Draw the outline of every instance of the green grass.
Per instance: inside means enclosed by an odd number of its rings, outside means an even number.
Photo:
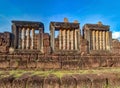
[[[23,74],[30,73],[30,76],[36,75],[39,76],[47,76],[51,74],[55,75],[60,78],[65,75],[80,74],[97,74],[112,73],[120,73],[120,68],[99,68],[97,69],[98,68],[94,69],[82,70],[50,70],[46,71],[38,70],[18,70],[4,71],[0,71],[0,77],[6,77],[12,75],[17,78],[21,77]]]

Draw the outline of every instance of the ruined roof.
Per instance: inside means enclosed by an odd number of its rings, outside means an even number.
[[[65,29],[70,29],[68,28],[73,29],[79,29],[79,23],[75,23],[63,22],[51,22],[50,25],[55,27],[57,29],[62,29],[60,28]]]
[[[17,26],[25,26],[25,27],[29,26],[34,27],[39,27],[43,28],[44,26],[42,22],[38,22],[30,21],[16,21],[14,20],[11,22]]]
[[[104,30],[109,31],[110,26],[108,25],[104,25],[100,22],[97,23],[99,24],[85,24],[83,27],[83,29],[96,30]]]

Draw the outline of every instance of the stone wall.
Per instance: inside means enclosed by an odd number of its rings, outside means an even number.
[[[0,68],[3,69],[36,69],[34,68],[39,69],[86,69],[90,68],[105,67],[120,67],[120,56],[111,55],[110,57],[110,55],[106,56],[96,56],[98,55],[93,56],[87,55],[88,56],[72,55],[62,55],[64,56],[56,55],[42,55],[35,53],[32,54],[28,53],[21,53],[17,54],[8,54],[10,55],[2,54],[0,56]]]
[[[82,38],[81,36],[80,41],[80,46],[79,44],[81,54],[86,54],[90,51],[89,50],[88,44],[89,44],[87,40]]]
[[[3,32],[5,33],[0,33],[0,53],[5,53],[9,52],[9,48],[11,45],[11,33],[7,32]]]
[[[23,74],[21,77],[17,78],[16,78],[12,76],[8,77],[4,77],[0,79],[0,88],[119,88],[120,84],[120,78],[116,76],[118,76],[118,74],[98,74],[100,75],[95,74],[79,75],[78,74],[74,75],[64,75],[63,77],[59,78],[54,75],[45,76],[41,76],[33,75],[35,76],[30,76],[27,74]]]
[[[44,33],[43,36],[43,49],[44,53],[48,53],[46,54],[51,53],[50,40],[50,35],[48,33]]]
[[[120,44],[119,40],[115,39],[113,39],[112,42],[112,53],[116,54],[120,54]]]

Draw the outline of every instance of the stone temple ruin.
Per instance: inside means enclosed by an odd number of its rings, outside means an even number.
[[[120,42],[116,39],[112,39],[112,32],[110,31],[110,27],[109,25],[105,25],[100,22],[96,24],[85,24],[82,29],[82,33],[80,29],[80,24],[76,21],[70,23],[67,18],[64,18],[64,22],[50,22],[50,34],[44,32],[44,25],[42,22],[22,21],[12,21],[12,32],[8,32],[0,33],[0,67],[1,69],[18,68],[26,68],[47,69],[78,69],[82,68],[101,67],[120,66],[120,56],[119,58],[120,52]]]
[[[88,24],[84,25],[83,30],[83,35],[84,39],[85,39],[89,42],[88,46],[88,50],[91,51],[96,51],[94,52],[99,51],[110,51],[112,46],[112,32],[108,31],[110,30],[108,25],[104,25],[100,22],[97,23],[99,24]]]
[[[33,50],[44,51],[42,50],[43,48],[43,35],[44,27],[42,23],[38,22],[34,22],[20,21],[12,21],[13,25],[12,23],[12,28],[13,38],[12,36],[13,42],[12,47],[15,49],[22,50],[20,49],[25,50]],[[35,32],[38,31],[38,33]]]
[[[67,19],[65,17],[64,22],[51,22],[50,25],[50,35],[51,39],[50,37],[51,48],[53,52],[57,52],[62,51],[62,52],[67,51],[65,52],[72,51],[70,52],[78,51],[79,53],[80,49],[79,47],[80,43],[80,30],[79,23],[75,22],[73,23],[69,23]],[[55,31],[59,31],[58,37],[55,39]]]

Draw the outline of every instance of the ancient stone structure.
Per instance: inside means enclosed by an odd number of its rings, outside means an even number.
[[[94,52],[99,51],[103,51],[101,52],[108,50],[110,51],[112,47],[111,48],[112,42],[112,33],[113,32],[109,31],[109,26],[108,25],[104,25],[100,22],[97,23],[99,24],[85,24],[83,28],[83,36],[85,40],[86,38],[89,43],[88,48],[89,52],[92,51],[96,51]]]
[[[112,39],[112,33],[108,25],[104,25],[100,22],[97,24],[85,24],[83,27],[83,33],[81,33],[80,28],[78,21],[70,22],[69,23],[67,17],[66,19],[65,17],[64,22],[50,22],[50,34],[48,33],[44,33],[44,27],[43,23],[39,22],[23,21],[12,21],[12,33],[8,32],[0,33],[0,69],[14,69],[18,68],[31,69],[81,69],[85,68],[102,67],[120,67],[120,52],[119,54],[120,48],[120,43],[118,40]],[[58,34],[56,34],[56,31],[58,31]]]
[[[13,47],[15,48],[13,49],[31,50],[37,49],[35,50],[43,51],[43,39],[44,27],[43,23],[39,22],[35,22],[23,21],[12,21],[13,24],[12,25],[13,41],[14,42],[12,46]],[[36,32],[37,31],[39,32]]]
[[[75,22],[73,23],[69,23],[66,17],[64,20],[64,22],[51,22],[50,25],[50,33],[51,41],[50,39],[51,43],[51,47],[53,52],[59,51],[63,50],[61,51],[76,51],[74,50],[79,51],[80,51],[79,44],[80,46],[80,30],[79,23]],[[59,31],[58,38],[58,42],[59,40],[58,44],[58,48],[59,49],[55,50],[55,31]]]

